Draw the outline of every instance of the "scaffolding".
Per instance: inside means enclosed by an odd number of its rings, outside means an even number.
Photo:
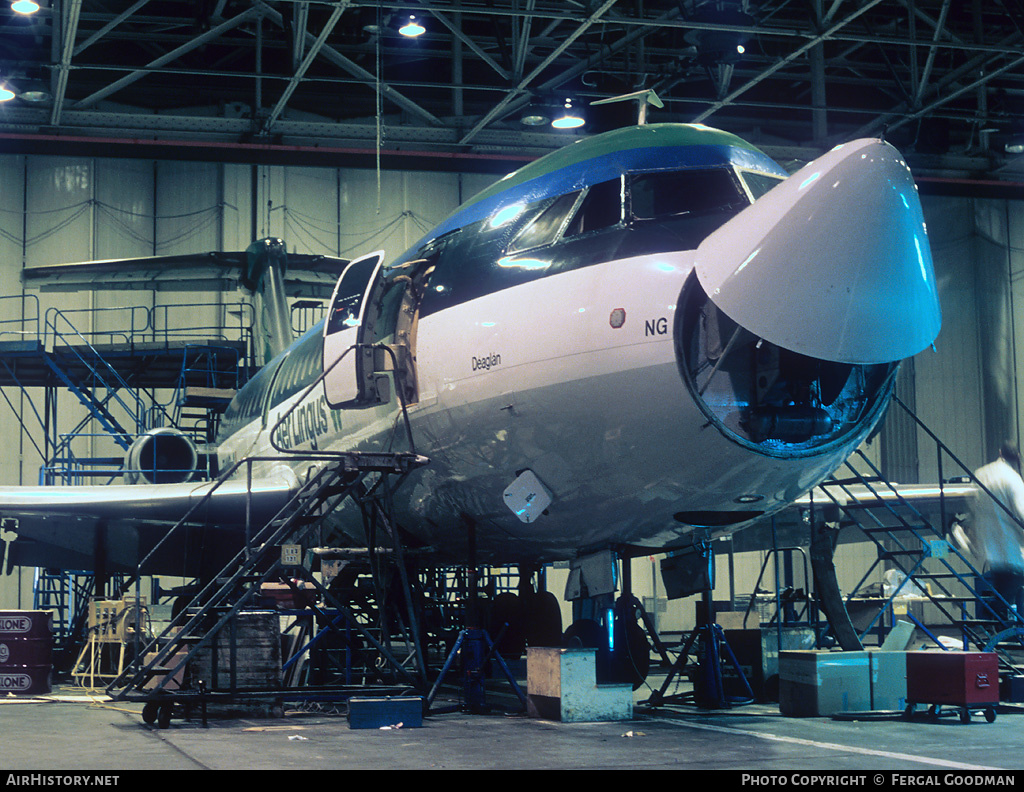
[[[154,428],[172,428],[191,438],[198,450],[196,468],[180,474],[199,479],[215,474],[215,455],[210,452],[220,417],[232,397],[253,374],[255,310],[250,303],[194,303],[108,309],[65,310],[51,307],[42,313],[37,295],[27,293],[0,298],[0,318],[0,333],[0,395],[17,418],[24,436],[41,458],[38,480],[41,485],[110,483],[138,471],[129,471],[125,455],[139,437]],[[34,607],[53,610],[56,646],[76,654],[84,635],[89,598],[105,594],[96,590],[92,572],[41,568],[35,575]],[[84,409],[80,419],[65,419],[60,410],[62,392],[70,393]],[[194,317],[215,313],[222,319],[214,325],[197,322]]]

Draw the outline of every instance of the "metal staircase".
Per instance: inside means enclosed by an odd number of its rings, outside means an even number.
[[[997,651],[1004,668],[1016,670],[1022,644],[1003,640],[1024,634],[1024,619],[993,591],[981,587],[982,574],[949,536],[953,519],[967,511],[968,500],[978,489],[985,490],[972,473],[899,399],[894,400],[935,443],[939,464],[939,485],[930,489],[888,482],[870,458],[859,450],[815,492],[824,494],[824,504],[838,508],[840,527],[854,526],[875,544],[878,556],[847,598],[849,603],[880,565],[899,571],[900,578],[868,626],[861,631],[861,641],[879,627],[879,622],[899,597],[912,591],[931,604],[949,625],[961,633],[965,651]],[[940,639],[918,618],[909,612],[905,616],[940,646]],[[958,474],[952,481],[944,480],[943,460],[951,461]],[[1009,616],[1000,618],[999,610],[1005,609]],[[1004,607],[997,610],[996,600]]]
[[[89,411],[88,418],[95,419],[122,449],[127,450],[131,444],[131,438],[145,431],[146,408],[141,396],[80,331],[73,325],[64,312],[52,309],[46,314],[45,331],[50,341],[50,349],[44,352],[44,360],[57,378]],[[121,418],[115,415],[115,408],[120,408]],[[58,447],[56,457],[64,449]]]
[[[186,344],[181,353],[181,366],[176,389],[171,401],[172,413],[172,425],[193,436],[198,443],[213,443],[216,437],[220,418],[242,383],[242,362],[238,348],[223,346]]]
[[[318,461],[323,465],[296,492],[289,502],[265,525],[258,529],[223,569],[207,583],[166,627],[146,645],[136,647],[136,661],[129,671],[115,679],[106,689],[115,699],[122,699],[138,693],[148,700],[162,692],[200,651],[209,650],[238,613],[254,604],[262,582],[292,580],[302,564],[282,558],[282,545],[306,545],[323,518],[346,498],[359,493],[367,476],[403,475],[425,463],[425,459],[413,453],[352,453],[331,455],[309,455],[311,464]],[[382,652],[387,650],[370,632],[362,628],[343,603],[337,603],[329,592],[319,586],[319,592],[344,619],[345,625],[356,629]],[[188,522],[187,514],[138,565],[138,576],[146,574],[146,564],[164,542],[175,541]],[[222,477],[221,483],[228,480],[244,466],[272,460],[256,458],[240,461]],[[233,685],[223,693],[233,696],[247,692]],[[197,509],[217,491],[215,487],[196,505]],[[396,664],[411,684],[417,681]],[[192,689],[191,693],[206,695],[200,690]]]
[[[90,424],[95,421],[100,430],[93,436],[111,439],[121,451],[127,451],[137,436],[152,428],[171,426],[193,435],[198,445],[206,443],[216,430],[219,416],[235,391],[243,385],[250,373],[247,354],[251,347],[252,325],[223,330],[182,324],[173,331],[157,327],[168,306],[64,311],[50,308],[41,320],[38,300],[21,301],[22,320],[0,320],[0,391],[32,439],[25,419],[2,390],[9,386],[19,389],[44,435],[40,441],[31,440],[43,461],[42,483],[81,483],[88,479],[117,478],[123,467],[123,457],[83,453],[78,441],[87,441]],[[66,389],[86,409],[76,424],[58,420],[58,392]],[[87,327],[110,323],[114,315],[118,330],[79,330],[82,319]],[[31,388],[43,388],[45,403],[36,407]],[[162,403],[156,394],[165,391],[174,395]],[[193,306],[195,312],[207,306]]]

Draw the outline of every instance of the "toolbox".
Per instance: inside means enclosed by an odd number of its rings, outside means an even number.
[[[970,709],[984,709],[987,720],[994,721],[995,713],[994,707],[999,701],[998,656],[990,652],[918,651],[907,653],[907,693],[908,713],[914,704],[927,704],[935,707],[946,705],[960,708],[962,721],[968,721]]]

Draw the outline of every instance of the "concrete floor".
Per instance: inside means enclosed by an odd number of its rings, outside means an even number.
[[[51,771],[332,769],[631,769],[726,770],[789,774],[798,771],[841,773],[903,771],[918,779],[924,774],[963,774],[1024,768],[1024,710],[1003,706],[993,724],[976,715],[968,725],[955,716],[905,721],[896,714],[859,720],[783,717],[775,704],[754,704],[710,712],[681,705],[636,713],[633,721],[601,723],[560,723],[511,714],[469,715],[460,713],[431,715],[420,728],[350,730],[344,710],[312,712],[287,709],[283,717],[210,717],[208,724],[176,718],[166,730],[143,723],[140,703],[116,702],[72,688],[57,688],[51,696],[38,699],[0,699],[0,783],[16,783],[16,771]]]

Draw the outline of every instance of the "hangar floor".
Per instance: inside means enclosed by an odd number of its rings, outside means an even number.
[[[385,730],[350,730],[344,712],[286,710],[284,717],[211,717],[207,723],[175,719],[166,730],[144,724],[140,704],[115,702],[85,695],[80,688],[60,688],[46,699],[0,699],[0,771],[231,770],[292,769],[621,769],[736,770],[788,774],[798,770],[849,773],[880,771],[947,774],[1024,768],[1024,709],[1002,706],[993,724],[978,716],[965,725],[956,716],[905,720],[894,713],[857,720],[783,717],[775,704],[752,704],[719,711],[704,711],[682,706],[637,712],[631,722],[561,723],[508,714],[479,715],[445,714],[426,717],[422,727]]]

